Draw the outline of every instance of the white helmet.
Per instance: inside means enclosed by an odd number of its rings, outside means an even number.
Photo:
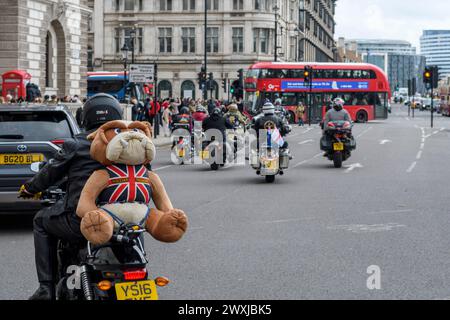
[[[263,107],[263,111],[264,115],[274,115],[275,113],[275,108],[273,104],[269,102],[265,103]]]

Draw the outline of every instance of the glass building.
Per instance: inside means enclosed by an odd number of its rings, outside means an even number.
[[[450,30],[425,30],[420,38],[421,52],[426,58],[427,65],[437,65],[439,68],[439,72],[441,77],[445,75],[450,76]]]

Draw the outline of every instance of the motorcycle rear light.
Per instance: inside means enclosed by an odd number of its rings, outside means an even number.
[[[343,128],[348,129],[346,128],[350,128],[350,122],[345,122],[343,126]]]
[[[53,140],[50,142],[56,145],[61,146],[66,142],[64,140],[60,139],[54,139],[56,140]]]
[[[163,287],[167,286],[170,282],[170,280],[164,277],[157,277],[155,280],[156,285],[159,287]]]
[[[107,291],[111,289],[112,285],[112,283],[111,282],[107,280],[104,280],[100,282],[97,285],[98,289],[100,289],[102,291]]]
[[[123,272],[125,281],[126,280],[142,280],[146,278],[147,274],[147,270],[145,268],[143,269],[128,270]]]
[[[335,124],[333,122],[329,122],[328,125],[330,127],[335,127]]]

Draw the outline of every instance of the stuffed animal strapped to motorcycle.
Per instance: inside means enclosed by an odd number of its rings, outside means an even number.
[[[152,134],[150,123],[140,122],[112,121],[102,126],[88,137],[91,142],[91,157],[106,166],[102,169],[94,172],[87,182],[81,194],[76,214],[81,218],[81,231],[87,240],[96,245],[102,245],[111,240],[114,232],[123,224],[134,224],[143,226],[157,240],[169,243],[178,241],[186,231],[188,223],[186,214],[181,210],[174,209],[162,182],[157,175],[147,169],[147,165],[155,158],[155,147],[151,139]],[[151,208],[150,203],[152,199],[157,208]]]

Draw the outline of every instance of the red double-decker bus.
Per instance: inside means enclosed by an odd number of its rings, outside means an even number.
[[[357,122],[365,122],[376,119],[388,119],[388,102],[391,96],[390,88],[387,76],[381,69],[374,65],[369,64],[339,63],[284,63],[265,62],[253,64],[249,69],[245,81],[245,101],[246,111],[252,115],[258,113],[264,102],[268,99],[272,102],[280,98],[284,107],[291,114],[291,120],[297,122],[296,108],[301,102],[306,108],[304,121],[309,121],[309,115],[313,123],[320,122],[334,98],[339,97],[345,101],[345,108],[351,115],[353,120]],[[312,66],[313,73],[312,89],[304,84],[304,72],[305,66]]]

